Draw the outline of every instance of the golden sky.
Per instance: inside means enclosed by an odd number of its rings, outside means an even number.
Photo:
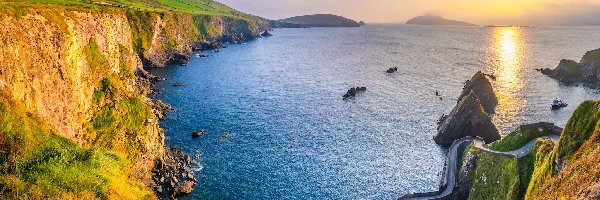
[[[510,24],[529,25],[566,23],[573,21],[591,23],[600,22],[600,0],[217,0],[239,10],[272,19],[280,19],[298,15],[328,13],[341,15],[356,20],[380,23],[402,23],[413,17],[426,14],[433,14],[442,16],[447,18],[466,21],[482,25],[493,24]]]

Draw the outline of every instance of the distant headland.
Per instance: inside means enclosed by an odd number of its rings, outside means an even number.
[[[322,27],[358,27],[365,24],[364,22],[360,23],[358,22],[344,17],[331,14],[317,14],[313,15],[308,15],[292,17],[284,19],[276,20],[271,20],[270,23],[271,27],[276,28],[299,28]]]
[[[415,17],[407,21],[406,24],[421,25],[445,25],[464,26],[478,26],[478,25],[462,21],[452,20],[443,18],[443,17],[432,15],[423,15],[425,16],[421,16]]]

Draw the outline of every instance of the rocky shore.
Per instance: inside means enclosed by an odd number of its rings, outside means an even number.
[[[600,88],[600,49],[590,51],[586,52],[579,62],[571,60],[565,59],[561,60],[558,66],[554,69],[544,68],[546,69],[536,69],[544,74],[556,79],[562,83],[567,84],[576,84],[580,83],[587,86],[595,88]]]
[[[182,149],[176,148],[167,148],[166,153],[164,157],[156,160],[155,167],[152,171],[153,176],[152,178],[155,183],[155,191],[159,199],[174,199],[192,192],[197,181],[195,177],[194,171],[192,171],[192,165],[197,164],[198,160],[193,159],[184,153]]]

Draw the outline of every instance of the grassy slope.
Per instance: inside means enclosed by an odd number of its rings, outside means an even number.
[[[469,199],[518,199],[519,179],[517,175],[517,166],[515,160],[509,157],[492,155],[475,149],[473,147],[469,147],[465,152],[471,153],[477,155],[477,164],[474,173],[471,174],[472,186],[469,195]]]
[[[527,197],[530,199],[553,199],[558,198],[571,199],[576,198],[590,189],[600,185],[599,174],[600,176],[600,141],[600,126],[599,122],[600,116],[600,101],[586,101],[578,107],[567,124],[557,147],[543,159],[536,159],[536,166],[532,176],[532,180],[528,188]],[[598,191],[597,188],[590,191]],[[558,167],[562,169],[557,172]]]
[[[545,139],[538,139],[537,143],[532,149],[531,153],[519,159],[518,162],[520,182],[519,189],[519,197],[524,198],[526,194],[532,178],[536,166],[544,164],[541,161],[545,159],[549,154],[552,150],[555,144],[551,140]]]
[[[0,98],[0,182],[0,195],[12,199],[29,199],[33,198],[70,199],[108,198],[143,199],[152,198],[152,194],[143,185],[136,182],[130,178],[131,174],[128,160],[103,148],[83,148],[70,141],[55,134],[38,119],[30,113],[25,112],[23,106],[11,101],[6,93],[1,93]]]
[[[76,5],[92,7],[99,6],[98,2],[135,8],[143,10],[156,11],[174,11],[192,14],[224,15],[225,16],[240,16],[242,17],[250,15],[245,14],[212,0],[26,0],[24,1],[13,1],[23,3],[27,2],[34,3],[43,3],[67,5]]]
[[[487,145],[486,146],[490,149],[497,151],[506,152],[510,151],[515,150],[525,145],[532,140],[539,137],[551,135],[554,130],[549,127],[543,127],[531,125],[525,125],[518,128],[504,137],[502,139]]]

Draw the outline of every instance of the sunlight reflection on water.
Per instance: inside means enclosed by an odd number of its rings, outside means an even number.
[[[492,33],[493,40],[490,46],[491,52],[495,62],[492,63],[492,69],[496,77],[494,85],[499,101],[499,103],[494,120],[496,124],[500,124],[509,123],[522,120],[518,115],[527,103],[525,98],[523,98],[523,94],[524,83],[522,73],[524,67],[523,62],[523,53],[525,50],[525,39],[520,28],[508,27],[506,28],[496,28]]]

